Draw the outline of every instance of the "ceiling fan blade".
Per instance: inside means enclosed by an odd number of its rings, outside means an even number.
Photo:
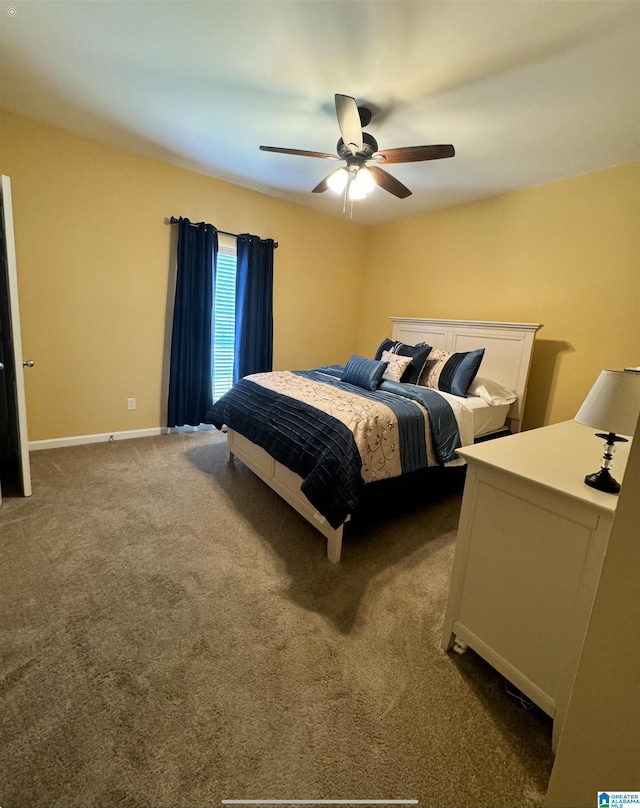
[[[301,156],[338,160],[340,159],[337,155],[328,153],[302,150],[276,147],[266,146],[259,146],[260,150],[271,152]]]
[[[336,111],[342,139],[345,145],[355,154],[361,151],[363,147],[363,142],[362,129],[360,115],[355,98],[340,94],[335,94],[335,101]]]
[[[411,195],[412,191],[410,190],[394,177],[384,170],[377,166],[368,166],[368,169],[371,173],[376,183],[382,188],[399,198],[405,198]]]
[[[326,177],[312,189],[312,193],[322,193],[329,189],[328,181],[331,174]]]
[[[378,151],[373,155],[372,159],[379,159],[378,155],[383,158],[382,162],[386,164],[423,161],[453,157],[455,154],[455,150],[452,144],[444,144],[442,145],[431,145],[408,147],[403,147]]]

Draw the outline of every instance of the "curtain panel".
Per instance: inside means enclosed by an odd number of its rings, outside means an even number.
[[[248,374],[272,370],[273,364],[273,270],[275,242],[271,239],[260,239],[257,235],[241,234],[237,238],[236,311],[236,327],[234,369],[234,382]]]
[[[215,226],[202,222],[194,225],[187,218],[180,218],[178,222],[177,268],[169,378],[168,413],[168,427],[188,425],[196,426],[203,422],[212,403],[212,346],[213,294],[218,243],[218,234]]]

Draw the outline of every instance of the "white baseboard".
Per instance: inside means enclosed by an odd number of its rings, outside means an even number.
[[[138,438],[168,434],[170,430],[166,427],[157,427],[153,428],[132,430],[109,433],[102,433],[89,435],[73,436],[46,440],[30,441],[28,444],[29,451],[58,448],[93,443]]]

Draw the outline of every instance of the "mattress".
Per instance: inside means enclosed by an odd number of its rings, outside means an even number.
[[[510,408],[509,404],[493,405],[489,404],[479,397],[469,396],[464,399],[447,393],[439,392],[451,405],[458,421],[462,444],[463,446],[472,444],[475,438],[497,431],[504,427]]]

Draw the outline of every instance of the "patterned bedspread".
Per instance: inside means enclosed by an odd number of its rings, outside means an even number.
[[[364,484],[452,461],[456,458],[455,450],[461,446],[458,426],[450,405],[435,391],[423,387],[384,381],[375,392],[340,381],[342,366],[329,366],[308,371],[281,371],[253,374],[242,379],[209,410],[206,420],[220,429],[224,424],[263,448],[278,461],[303,478],[302,492],[334,528],[339,526],[356,507]]]

